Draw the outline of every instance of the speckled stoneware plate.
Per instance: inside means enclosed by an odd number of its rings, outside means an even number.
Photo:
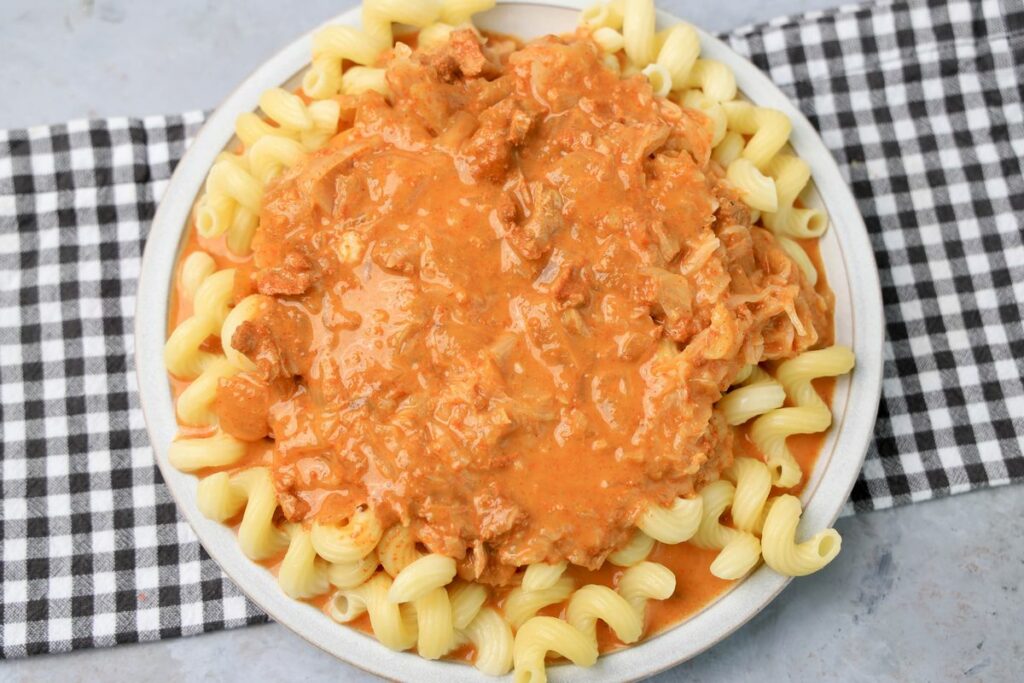
[[[298,39],[248,77],[212,115],[175,172],[154,219],[143,260],[136,313],[136,361],[142,405],[158,464],[171,493],[207,551],[234,582],[272,617],[318,647],[355,666],[391,679],[452,683],[484,678],[467,664],[427,661],[413,654],[392,652],[361,632],[336,624],[315,608],[286,597],[270,572],[243,556],[232,530],[205,518],[196,507],[196,477],[176,471],[167,461],[168,445],[176,434],[175,412],[162,358],[174,268],[192,207],[216,155],[232,141],[235,116],[256,109],[259,96],[266,88],[295,83],[308,64],[313,32]],[[873,431],[881,384],[883,317],[877,271],[867,233],[857,207],[832,157],[811,125],[767,77],[717,39],[701,31],[702,55],[729,64],[743,93],[753,102],[784,111],[793,121],[791,144],[811,168],[819,202],[830,215],[831,227],[821,241],[821,255],[836,298],[836,341],[854,348],[858,365],[851,376],[839,380],[834,397],[835,422],[804,494],[805,512],[801,529],[816,530],[833,524],[855,481]],[[553,665],[549,673],[554,681],[621,681],[647,677],[692,657],[726,637],[764,608],[790,581],[764,566],[687,621],[642,643],[601,658],[592,669]],[[576,0],[503,0],[498,7],[475,18],[480,27],[527,38],[573,30],[582,1]],[[359,25],[359,11],[355,8],[331,21]],[[659,13],[659,29],[678,20]]]

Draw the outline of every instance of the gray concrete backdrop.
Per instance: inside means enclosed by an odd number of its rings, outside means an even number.
[[[844,519],[837,525],[844,538],[843,554],[822,573],[794,582],[773,604],[731,638],[692,661],[656,677],[656,681],[1018,681],[1024,679],[1024,533],[1024,498],[1020,489],[1011,487]],[[0,0],[0,128],[57,122],[76,117],[167,113],[215,106],[235,83],[297,34],[354,4],[351,0],[306,0],[298,4],[271,0]],[[161,642],[0,663],[0,681],[183,681],[326,681],[373,680],[369,676],[331,658],[275,624]],[[659,4],[710,30],[721,31],[780,15],[838,5],[843,0],[659,0]]]

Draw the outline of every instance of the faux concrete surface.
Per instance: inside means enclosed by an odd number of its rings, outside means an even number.
[[[656,681],[1021,681],[1024,670],[1024,542],[1019,523],[1024,516],[1024,491],[1011,487],[844,519],[837,525],[844,538],[843,554],[824,572],[795,582],[769,607],[734,636],[694,660],[657,677]],[[351,6],[351,0],[306,0],[288,7],[279,0],[1,0],[0,5],[0,127],[16,127],[89,116],[167,113],[214,106],[241,78],[297,34]],[[341,681],[373,679],[321,652],[276,624],[195,637],[0,663],[0,681],[235,681]],[[835,5],[842,0],[659,0],[659,4],[715,32],[776,16]]]

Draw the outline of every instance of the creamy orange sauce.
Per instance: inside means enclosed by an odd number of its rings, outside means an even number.
[[[197,248],[213,255],[218,267],[237,267],[236,299],[256,291],[267,298],[259,318],[242,326],[232,342],[260,366],[243,379],[263,393],[255,405],[223,381],[215,407],[223,429],[251,442],[242,466],[270,465],[287,519],[340,519],[367,503],[388,523],[408,523],[428,550],[457,557],[462,576],[508,586],[516,566],[569,558],[576,583],[614,584],[620,569],[602,562],[628,535],[644,506],[691,494],[742,453],[761,458],[745,430],[728,428],[712,408],[743,364],[784,359],[832,340],[831,297],[814,240],[799,241],[823,275],[813,289],[767,232],[749,225],[749,216],[709,160],[710,140],[701,115],[654,98],[644,78],[622,79],[603,67],[591,42],[544,39],[514,53],[508,41],[491,52],[464,36],[439,55],[394,58],[389,66],[390,101],[374,94],[342,99],[344,129],[328,146],[268,188],[253,256],[231,255],[223,239],[203,239],[191,230],[179,262]],[[650,558],[675,570],[677,594],[647,607],[648,634],[663,630],[701,609],[730,586],[707,572],[715,553],[685,545],[658,546]],[[793,436],[788,443],[805,472],[811,471],[824,436]],[[191,314],[191,304],[174,294],[170,309],[171,328]],[[620,646],[604,625],[598,627],[602,652]],[[830,404],[834,380],[818,380],[815,387]],[[251,414],[258,403],[261,428],[254,435]],[[171,378],[175,396],[188,384]],[[351,625],[369,632],[366,618]],[[451,655],[468,659],[471,647]]]

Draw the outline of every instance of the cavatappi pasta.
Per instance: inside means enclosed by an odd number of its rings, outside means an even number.
[[[713,178],[716,230],[685,243],[661,225],[649,241],[662,263],[642,268],[660,341],[629,331],[615,338],[620,362],[650,359],[643,372],[662,377],[694,371],[686,356],[697,345],[709,360],[728,359],[707,404],[704,449],[724,449],[710,472],[682,461],[657,465],[684,484],[636,507],[624,528],[605,536],[573,540],[600,548],[581,564],[579,546],[518,562],[513,550],[488,574],[485,542],[463,549],[429,524],[384,510],[380,498],[331,515],[332,467],[314,458],[282,475],[283,450],[307,448],[301,438],[269,438],[256,385],[271,372],[296,375],[299,361],[272,344],[275,335],[299,335],[302,325],[286,315],[268,319],[281,298],[306,292],[313,257],[285,255],[275,267],[253,266],[253,251],[268,255],[273,242],[262,235],[284,184],[356,164],[373,146],[351,133],[363,116],[383,127],[411,89],[407,64],[428,64],[448,82],[477,78],[472,94],[486,110],[508,96],[497,73],[508,64],[527,64],[526,50],[496,37],[489,53],[470,17],[493,6],[495,0],[364,0],[362,28],[337,25],[319,30],[300,91],[272,88],[235,124],[239,148],[219,156],[195,205],[190,249],[178,267],[175,324],[165,346],[165,364],[175,380],[177,416],[183,432],[170,446],[169,462],[182,471],[199,473],[198,507],[211,520],[237,524],[239,543],[247,557],[273,565],[282,590],[292,598],[317,602],[334,621],[368,628],[388,649],[414,650],[427,659],[466,655],[486,675],[514,672],[516,681],[543,682],[549,653],[587,667],[608,649],[632,643],[686,615],[665,610],[704,570],[713,578],[701,605],[762,563],[785,576],[802,576],[826,566],[840,550],[840,537],[829,528],[807,538],[799,527],[802,509],[798,494],[819,443],[796,435],[822,435],[832,423],[826,383],[854,368],[853,353],[831,343],[831,319],[819,330],[795,295],[771,311],[787,333],[761,340],[758,355],[737,361],[738,350],[717,338],[684,331],[698,320],[692,276],[723,262],[760,258],[771,272],[762,290],[729,293],[701,324],[708,329],[731,330],[724,306],[771,306],[776,291],[799,291],[828,300],[813,241],[827,230],[827,215],[806,203],[811,171],[788,145],[791,123],[783,113],[741,100],[730,68],[700,55],[700,35],[688,24],[659,27],[652,0],[613,0],[582,11],[578,36],[538,47],[529,71],[536,78],[552,78],[545,107],[571,112],[577,99],[560,99],[556,45],[589,45],[596,68],[639,93],[643,106],[693,133],[670,144],[706,160],[702,173]],[[580,314],[579,269],[550,243],[568,199],[537,181],[516,190],[516,203],[496,206],[490,222],[513,221],[503,234],[502,269],[522,269],[541,252],[550,256],[530,286],[542,295],[558,291],[560,334],[594,335],[594,320]],[[491,126],[512,142],[550,125],[522,106],[497,118],[469,109],[439,116],[437,100],[425,97],[417,111],[425,134],[456,154],[459,182],[484,183],[503,174],[481,142]],[[432,286],[446,282],[430,235],[415,256],[384,240],[368,240],[361,214],[321,237],[338,270],[380,261],[386,273],[417,274]],[[500,442],[517,423],[560,420],[562,439],[580,416],[509,399],[480,414],[452,402],[432,407],[448,426],[473,424],[483,451]],[[619,133],[620,157],[668,173],[679,158],[663,152],[673,132],[653,124]],[[328,185],[303,185],[325,211],[367,194],[392,197],[398,184],[419,182],[399,175],[363,189],[339,174]],[[396,395],[377,398],[392,439],[426,414],[420,398]],[[486,344],[487,372],[524,375],[519,339],[505,332]],[[555,334],[536,341],[538,310],[525,298],[510,307],[532,353],[544,356]],[[630,380],[623,376],[592,387],[597,412],[614,423]],[[494,487],[480,490],[475,514],[496,528],[517,522]],[[429,319],[378,314],[371,321],[400,346]],[[340,338],[363,325],[360,313],[326,308],[316,323]],[[482,465],[447,432],[436,432],[433,446],[457,459],[456,471],[473,472]],[[600,229],[620,233],[636,227],[612,202]],[[405,291],[396,276],[383,274],[370,295]],[[396,23],[417,28],[416,51],[393,36]],[[600,305],[611,319],[636,314],[607,296]],[[318,483],[320,495],[305,498],[295,493],[295,479]],[[574,156],[572,129],[549,131]],[[704,566],[681,569],[676,560],[696,557]],[[374,462],[380,477],[399,460]],[[620,462],[643,457],[619,447]],[[588,493],[591,499],[604,496],[605,480]],[[369,364],[373,356],[355,354],[347,362]],[[252,411],[229,412],[232,400]],[[323,173],[297,176],[322,163]],[[440,394],[463,381],[455,376]],[[567,160],[557,173],[574,172]]]

